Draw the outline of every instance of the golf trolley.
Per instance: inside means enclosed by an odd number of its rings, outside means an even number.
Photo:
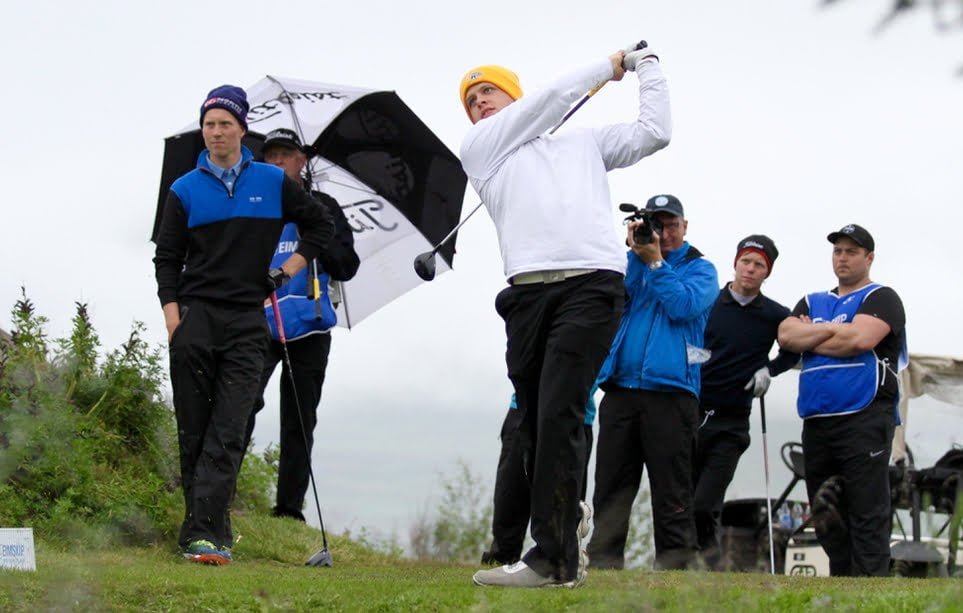
[[[812,565],[812,556],[825,555],[815,541],[815,536],[810,527],[811,520],[803,519],[802,524],[794,530],[773,521],[772,530],[772,560],[770,557],[769,530],[769,508],[776,510],[784,506],[806,505],[806,501],[788,498],[794,489],[804,477],[801,443],[788,442],[782,446],[780,454],[784,463],[794,476],[778,497],[767,504],[766,498],[754,498],[731,500],[724,503],[721,516],[720,555],[711,563],[717,570],[771,572],[770,564],[781,573],[785,566],[787,574],[818,574],[804,566]],[[793,537],[811,534],[816,551],[808,552],[802,559],[798,557],[797,544],[793,543],[793,551],[789,550]],[[791,564],[799,567],[795,572],[789,573]],[[828,575],[828,558],[823,573]]]
[[[946,452],[931,468],[916,469],[912,451],[907,447],[905,460],[890,467],[890,483],[894,516],[894,539],[891,546],[894,574],[919,577],[934,576],[959,576],[963,570],[963,559],[959,550],[963,513],[963,448],[955,447]],[[942,519],[942,524],[936,531],[930,530],[930,535],[923,535],[923,516],[931,527]],[[900,516],[900,510],[909,512],[911,533],[907,534]]]
[[[911,452],[907,447],[907,460],[890,467],[891,502],[893,509],[893,536],[891,542],[892,572],[900,576],[927,577],[960,576],[963,571],[963,559],[959,547],[963,526],[963,448],[950,449],[932,467],[916,470]],[[765,498],[726,501],[722,513],[722,553],[716,566],[721,570],[752,571],[769,571],[769,551],[767,507]],[[793,530],[773,523],[773,545],[776,568],[788,575],[829,576],[829,560],[816,538],[814,522],[819,520],[816,509]],[[802,445],[796,442],[787,442],[781,447],[780,456],[792,475],[791,481],[771,506],[775,510],[787,503],[792,505],[802,502],[788,499],[794,487],[805,478]],[[909,534],[901,517],[901,512],[909,515]],[[924,527],[930,527],[929,534],[924,534]]]

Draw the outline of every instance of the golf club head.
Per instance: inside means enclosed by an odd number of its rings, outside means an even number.
[[[425,281],[431,281],[434,279],[436,270],[435,261],[435,252],[431,251],[418,255],[414,260],[413,264],[416,274]]]
[[[333,563],[331,555],[327,548],[324,548],[315,554],[306,562],[306,566],[324,566],[329,567],[333,566]]]

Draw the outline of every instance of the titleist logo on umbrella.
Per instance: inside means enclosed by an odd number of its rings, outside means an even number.
[[[252,106],[248,114],[252,124],[271,118],[281,113],[285,108],[299,101],[310,103],[319,103],[325,101],[325,99],[338,100],[349,98],[349,94],[336,91],[297,92],[286,91],[273,98]]]

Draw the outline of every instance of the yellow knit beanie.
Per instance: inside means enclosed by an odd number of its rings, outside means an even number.
[[[515,73],[501,66],[495,65],[483,65],[472,69],[465,74],[460,84],[460,97],[467,114],[471,116],[467,105],[466,94],[469,88],[480,82],[488,82],[499,88],[515,100],[522,96],[522,91],[518,77]]]

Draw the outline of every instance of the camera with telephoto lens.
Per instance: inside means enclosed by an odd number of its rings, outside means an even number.
[[[625,219],[625,223],[636,221],[643,222],[635,228],[633,235],[634,242],[638,244],[648,244],[653,242],[653,233],[661,233],[663,227],[662,222],[655,218],[653,213],[645,209],[641,209],[630,203],[621,203],[618,208],[623,212],[630,213]]]

